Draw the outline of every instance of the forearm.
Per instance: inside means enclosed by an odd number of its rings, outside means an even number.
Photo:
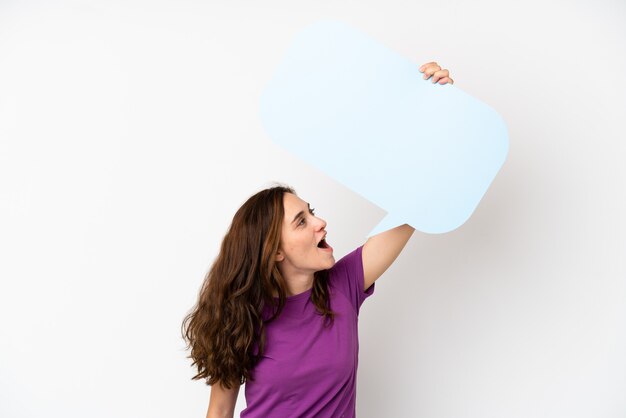
[[[210,408],[207,413],[206,418],[234,418],[234,410],[230,411],[216,411],[218,410],[212,411]]]
[[[365,288],[367,288],[385,272],[388,268],[396,259],[414,232],[414,228],[407,224],[404,224],[370,237],[364,245],[363,250],[363,261],[365,280]]]
[[[236,403],[239,391],[239,386],[229,389],[225,389],[219,382],[211,386],[211,393],[206,418],[233,418]]]

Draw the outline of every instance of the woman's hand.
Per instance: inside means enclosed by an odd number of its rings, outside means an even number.
[[[436,83],[438,80],[441,85],[448,83],[452,84],[455,82],[449,77],[449,73],[447,69],[443,69],[435,62],[430,62],[422,65],[419,69],[419,71],[424,73],[424,79],[426,80],[432,76],[432,83]]]

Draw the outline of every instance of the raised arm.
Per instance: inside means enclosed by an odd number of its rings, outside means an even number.
[[[231,389],[225,389],[219,382],[211,386],[209,405],[206,418],[234,418],[234,411],[240,387],[239,385]]]
[[[403,249],[415,230],[407,224],[405,224],[370,237],[363,246],[362,253],[364,273],[364,289],[368,289],[387,269],[395,260]]]
[[[364,289],[368,289],[387,269],[396,259],[415,230],[407,224],[405,224],[370,237],[364,245],[362,252],[364,272]],[[424,74],[423,79],[427,80],[432,77],[432,83],[446,84],[455,82],[449,76],[449,71],[440,67],[437,63],[433,61],[422,65],[418,70]]]

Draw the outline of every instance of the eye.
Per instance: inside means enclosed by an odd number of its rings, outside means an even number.
[[[305,218],[303,217],[298,224],[298,226],[303,225],[305,222]],[[310,208],[309,213],[312,215],[316,214],[314,212],[315,209],[314,208]]]

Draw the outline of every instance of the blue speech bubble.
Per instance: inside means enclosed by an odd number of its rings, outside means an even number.
[[[388,212],[387,216],[370,232],[369,236],[405,223],[425,233],[444,233],[459,227],[470,217],[505,160],[508,150],[508,133],[503,119],[490,107],[450,84],[440,85],[423,79],[417,65],[363,33],[341,22],[325,20],[314,24],[297,34],[262,95],[260,112],[263,125],[274,142]]]

